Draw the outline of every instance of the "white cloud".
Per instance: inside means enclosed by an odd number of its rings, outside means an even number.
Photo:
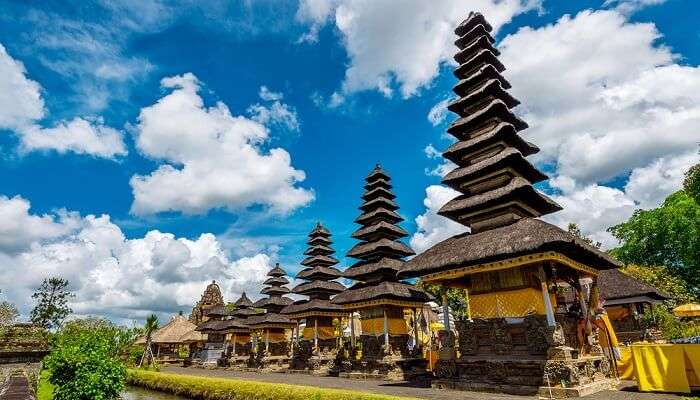
[[[392,96],[397,85],[403,97],[413,96],[423,87],[429,85],[438,74],[441,63],[452,63],[454,33],[453,28],[465,18],[470,10],[480,11],[486,14],[496,30],[520,13],[539,7],[541,1],[501,0],[474,0],[470,1],[458,0],[427,1],[421,0],[404,1],[399,5],[390,0],[301,0],[297,15],[299,20],[310,25],[310,32],[301,39],[314,42],[319,29],[330,20],[339,31],[350,61],[342,86],[344,94],[365,90],[377,90],[385,96]]]
[[[44,118],[46,112],[41,94],[41,85],[27,77],[27,72],[22,63],[12,58],[0,43],[0,129],[7,129],[15,132],[19,137],[22,151],[45,150],[50,150],[62,153],[71,152],[79,154],[89,154],[97,157],[110,158],[125,155],[127,151],[120,132],[103,124],[100,120],[92,121],[77,117],[67,122],[61,121],[51,128],[43,128],[37,123]]]
[[[79,117],[67,122],[59,122],[54,128],[42,128],[35,126],[26,129],[22,135],[22,147],[24,151],[43,150],[51,150],[61,153],[72,152],[78,154],[88,154],[96,157],[109,158],[127,155],[127,150],[120,132],[105,125],[100,121],[88,121]]]
[[[240,209],[257,204],[269,207],[273,212],[286,213],[310,203],[314,197],[313,191],[301,188],[296,185],[305,179],[305,172],[292,168],[290,155],[282,148],[272,148],[265,154],[259,146],[269,138],[268,129],[259,122],[240,116],[233,116],[226,105],[221,102],[207,108],[198,93],[200,83],[192,73],[162,79],[162,87],[172,90],[153,105],[142,109],[136,127],[136,146],[145,155],[165,162],[149,175],[132,177],[130,183],[134,192],[133,214],[148,214],[166,211],[180,211],[186,213],[203,213],[214,208]]]
[[[442,158],[441,152],[436,149],[431,143],[424,149],[426,156],[430,159],[438,159],[442,161],[439,165],[432,169],[426,168],[425,173],[429,176],[434,176],[443,177],[458,166],[448,159]]]
[[[18,306],[25,316],[33,305],[27,300],[45,277],[58,276],[68,279],[77,296],[71,304],[75,314],[105,315],[116,320],[139,319],[152,312],[157,312],[162,316],[182,310],[187,312],[198,299],[207,284],[214,280],[220,283],[225,300],[233,301],[243,290],[254,296],[258,293],[272,262],[270,256],[261,253],[231,261],[214,235],[206,232],[195,239],[177,238],[173,235],[155,230],[149,232],[142,238],[126,239],[120,228],[111,222],[108,215],[79,217],[76,213],[33,215],[28,212],[29,202],[19,197],[14,199],[0,198],[0,215],[11,221],[11,227],[4,223],[0,236],[0,259],[4,265],[0,272],[0,286],[3,290],[3,295]],[[31,246],[18,247],[18,244],[32,242]]]
[[[447,218],[438,215],[437,212],[443,205],[460,194],[460,193],[448,187],[437,185],[432,185],[426,188],[426,197],[423,202],[426,208],[426,212],[416,217],[415,221],[417,226],[417,230],[410,240],[411,247],[418,253],[422,252],[441,241],[460,233],[467,231],[466,227]]]
[[[624,188],[627,195],[631,198],[642,208],[646,209],[655,207],[662,203],[669,194],[680,189],[683,181],[685,172],[693,165],[700,162],[700,156],[697,152],[693,151],[692,152],[672,158],[661,158],[656,160],[647,166],[633,170]]]
[[[435,104],[430,110],[427,116],[428,120],[433,126],[437,126],[444,122],[447,117],[448,111],[447,107],[452,99],[453,98],[447,98]]]
[[[668,0],[606,0],[603,6],[606,7],[613,7],[619,12],[626,14],[630,14],[641,9],[650,6],[664,4]]]
[[[294,107],[280,101],[285,96],[280,92],[272,92],[265,86],[261,86],[259,92],[259,96],[266,104],[255,103],[246,110],[253,120],[267,126],[275,126],[284,128],[290,131],[299,131],[300,125],[297,113]]]

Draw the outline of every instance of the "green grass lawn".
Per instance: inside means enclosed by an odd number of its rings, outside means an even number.
[[[53,385],[49,381],[50,374],[48,370],[43,370],[40,375],[40,378],[36,394],[37,400],[53,400]]]
[[[208,400],[227,400],[231,399],[242,400],[408,400],[409,398],[335,389],[325,389],[307,386],[269,383],[235,379],[189,376],[131,369],[128,373],[127,382],[133,385],[186,397]]]

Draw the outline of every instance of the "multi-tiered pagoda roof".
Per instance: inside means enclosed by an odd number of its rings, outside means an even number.
[[[341,277],[341,272],[334,267],[339,261],[331,255],[335,253],[331,245],[331,234],[321,223],[317,223],[313,230],[309,233],[308,248],[304,253],[307,257],[300,263],[306,267],[297,274],[297,278],[307,281],[296,286],[291,292],[309,297],[307,299],[297,301],[283,309],[281,313],[296,319],[312,316],[335,316],[343,314],[340,306],[329,302],[332,296],[345,290],[344,286],[334,280]]]
[[[419,276],[458,267],[469,268],[471,263],[481,263],[536,252],[557,251],[578,262],[602,269],[615,267],[618,263],[608,256],[557,227],[534,218],[562,210],[559,205],[532,186],[549,178],[524,158],[540,150],[517,134],[529,126],[511,111],[520,102],[506,91],[512,86],[501,74],[506,68],[498,59],[499,52],[493,45],[492,28],[480,13],[473,13],[454,31],[459,37],[455,43],[459,49],[454,59],[460,64],[453,72],[459,81],[453,90],[459,98],[447,107],[459,116],[446,130],[458,140],[444,152],[443,156],[458,166],[443,178],[444,184],[462,193],[442,207],[438,213],[470,228],[471,232],[448,239],[412,259],[400,273],[401,277]]]
[[[246,322],[251,328],[258,328],[270,326],[290,326],[291,322],[286,316],[279,314],[280,310],[294,302],[289,298],[283,296],[291,291],[286,286],[289,282],[286,276],[286,272],[277,264],[267,274],[268,278],[264,283],[265,287],[261,290],[261,294],[266,294],[267,296],[253,303],[253,307],[265,309],[265,314],[249,316]]]
[[[361,215],[354,221],[362,226],[351,235],[360,241],[348,252],[347,256],[360,260],[343,272],[343,276],[358,281],[352,287],[334,297],[332,302],[349,308],[392,303],[412,306],[429,301],[429,296],[423,291],[413,286],[399,282],[395,274],[401,269],[404,263],[403,258],[415,254],[412,249],[402,242],[402,238],[408,235],[406,231],[396,225],[404,219],[397,213],[398,207],[395,201],[390,177],[378,164],[366,178],[365,191],[362,196]]]

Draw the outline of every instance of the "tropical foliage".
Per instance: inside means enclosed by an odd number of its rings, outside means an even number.
[[[684,182],[684,191],[700,205],[700,163],[692,167],[686,172]]]
[[[51,354],[45,358],[44,364],[50,373],[49,381],[53,386],[55,400],[84,400],[91,399],[100,400],[117,399],[124,386],[126,369],[119,358],[126,350],[133,340],[133,335],[128,331],[115,326],[108,321],[99,319],[87,319],[68,322],[54,337],[52,342],[53,348]]]

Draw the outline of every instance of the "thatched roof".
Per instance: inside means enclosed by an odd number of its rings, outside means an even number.
[[[412,285],[399,282],[392,282],[387,281],[378,283],[358,283],[336,296],[330,301],[334,304],[349,304],[381,299],[392,299],[415,302],[427,302],[431,300],[430,296],[423,290]]]
[[[468,116],[460,118],[455,121],[448,127],[447,132],[460,139],[463,138],[464,133],[469,132],[479,125],[483,124],[488,120],[497,117],[499,122],[506,122],[511,124],[518,130],[522,130],[528,127],[526,123],[511,112],[506,104],[501,99],[495,99],[490,102],[485,107],[478,110]]]
[[[336,304],[332,304],[330,300],[320,299],[313,299],[311,300],[301,300],[297,301],[292,304],[287,306],[281,310],[281,314],[297,314],[314,311],[325,312],[342,312],[342,307]]]
[[[329,255],[335,253],[334,249],[326,245],[322,245],[318,244],[320,245],[315,245],[308,248],[303,254],[306,255]]]
[[[448,105],[448,110],[463,116],[469,115],[475,105],[486,100],[498,99],[504,102],[510,109],[521,103],[506,91],[501,85],[500,81],[496,79],[491,79],[480,84],[472,90],[469,94],[454,101]]]
[[[597,249],[571,234],[551,224],[537,219],[525,218],[513,224],[473,234],[466,233],[455,236],[439,243],[405,263],[398,275],[400,279],[421,276],[441,271],[472,266],[538,252],[555,251],[581,263],[600,270],[620,267],[620,263],[607,254]]]
[[[459,96],[463,96],[466,95],[480,82],[486,79],[497,79],[500,83],[502,88],[507,89],[511,88],[511,84],[492,66],[487,64],[481,67],[473,73],[459,81],[452,90]]]
[[[306,268],[297,273],[296,277],[299,279],[311,280],[318,279],[334,279],[342,276],[342,273],[337,269],[333,267],[319,266],[313,266],[315,267]]]
[[[402,242],[397,241],[384,238],[376,241],[356,244],[347,254],[348,257],[360,258],[377,253],[389,253],[397,255],[399,257],[409,256],[415,254],[413,250]]]
[[[372,190],[378,187],[383,187],[389,190],[392,186],[390,181],[386,179],[377,179],[372,181],[365,184],[364,188],[368,191]]]
[[[285,276],[287,274],[286,273],[279,265],[279,263],[276,263],[275,267],[268,272],[266,276],[277,277]]]
[[[459,78],[463,77],[476,68],[484,64],[492,64],[499,72],[503,72],[505,70],[505,66],[498,59],[495,54],[488,49],[481,49],[468,59],[457,67],[454,71],[454,75]]]
[[[479,37],[486,36],[491,43],[495,43],[495,39],[491,35],[489,30],[484,27],[484,25],[479,24],[474,27],[457,39],[456,39],[454,43],[457,47],[461,49],[467,46]],[[463,58],[461,58],[458,62],[459,63],[465,62]]]
[[[312,281],[303,283],[298,285],[293,289],[293,293],[298,294],[308,294],[324,292],[329,293],[337,293],[345,290],[345,286],[335,281],[314,280]]]
[[[224,333],[228,331],[236,331],[247,330],[248,328],[247,324],[241,320],[234,318],[235,319],[215,320],[209,320],[199,325],[196,329],[197,331],[206,333],[207,332],[219,332]]]
[[[286,277],[282,276],[279,276],[275,277],[271,277],[267,279],[263,282],[263,285],[285,285],[289,283],[289,281]]]
[[[478,36],[471,41],[454,56],[455,61],[459,64],[465,63],[472,54],[474,54],[477,49],[488,49],[492,53],[499,57],[500,51],[493,46],[494,41],[490,34],[485,33]]]
[[[243,307],[244,308],[239,308],[233,311],[230,315],[244,319],[252,315],[256,315],[261,314],[264,312],[262,311],[251,308]]]
[[[194,330],[191,331],[186,333],[181,337],[180,338],[180,343],[187,343],[204,342],[204,336],[201,332]]]
[[[317,223],[313,230],[309,233],[308,237],[319,236],[325,236],[327,237],[331,235],[330,231],[326,228],[319,222],[317,222]]]
[[[514,126],[508,123],[502,122],[487,132],[472,139],[456,142],[449,147],[443,154],[444,157],[456,163],[460,161],[462,157],[497,142],[502,141],[517,150],[524,156],[532,155],[539,151],[538,147],[524,140],[518,135]]]
[[[392,223],[397,223],[404,220],[400,215],[393,211],[385,208],[378,208],[370,212],[364,213],[357,217],[354,222],[358,223],[363,225],[368,224],[377,219],[386,221]]]
[[[366,182],[371,182],[378,179],[388,179],[389,177],[387,173],[383,170],[380,164],[376,164],[374,168],[366,178]]]
[[[301,262],[301,265],[307,266],[320,265],[334,265],[338,263],[337,259],[331,256],[325,255],[316,255],[314,256],[308,257]]]
[[[263,288],[260,293],[262,294],[269,295],[281,295],[285,294],[290,293],[290,289],[288,287],[284,286],[268,286],[270,287]]]
[[[477,12],[470,12],[469,16],[455,28],[454,32],[459,36],[461,36],[465,34],[475,27],[479,25],[483,26],[486,31],[490,32],[493,28],[486,20],[482,14]]]
[[[307,241],[307,244],[312,245],[329,245],[333,242],[327,237],[323,236],[314,236]]]
[[[267,308],[271,306],[278,306],[276,307],[285,306],[290,304],[294,301],[286,297],[268,297],[258,300],[252,305],[257,308]]]
[[[520,151],[514,148],[507,148],[497,154],[470,165],[462,167],[458,167],[454,169],[443,178],[443,183],[454,188],[459,188],[462,183],[475,180],[476,178],[488,175],[495,172],[503,170],[507,168],[514,170],[522,177],[526,179],[531,183],[536,183],[547,179],[547,176],[541,172],[525,159]]]
[[[383,197],[377,197],[363,203],[362,203],[359,209],[365,211],[372,210],[380,207],[385,208],[391,210],[397,210],[399,207],[396,202],[390,199]]]
[[[617,300],[626,298],[630,298],[646,296],[658,300],[666,300],[670,298],[668,294],[652,286],[648,285],[629,275],[617,269],[612,269],[601,271],[598,277],[597,281],[601,296],[604,300]]]
[[[392,271],[395,273],[401,269],[405,261],[401,260],[384,257],[378,260],[368,261],[361,261],[355,264],[343,271],[343,276],[350,279],[363,280],[369,275]]]
[[[408,236],[408,234],[403,228],[385,221],[381,221],[371,225],[361,227],[351,235],[354,238],[367,241],[371,241],[371,238],[378,237],[400,238]]]
[[[383,197],[389,199],[393,199],[396,197],[391,190],[380,186],[364,192],[361,198],[366,201],[379,197]]]
[[[207,316],[214,317],[219,317],[229,315],[228,311],[224,305],[216,305],[211,307],[203,309],[203,314]]]
[[[246,322],[249,327],[254,328],[258,328],[262,326],[270,324],[275,325],[279,324],[292,326],[296,325],[287,316],[276,313],[266,313],[261,315],[253,316],[249,317]]]
[[[175,343],[182,343],[182,337],[188,333],[195,330],[197,326],[191,322],[185,317],[182,315],[173,316],[168,323],[155,331],[152,335],[152,343],[168,343],[170,344]],[[145,343],[145,337],[137,339],[137,343]]]
[[[251,307],[253,303],[252,302],[248,297],[246,293],[244,292],[243,292],[240,297],[234,304],[237,308],[244,307]]]

